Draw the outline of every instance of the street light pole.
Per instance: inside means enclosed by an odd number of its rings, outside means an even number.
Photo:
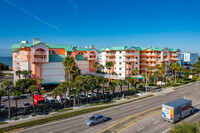
[[[148,67],[146,67],[146,94],[147,92],[147,71]]]
[[[10,103],[10,95],[9,90],[11,89],[7,88],[8,101],[9,106],[8,113],[8,119],[11,120],[11,116]]]

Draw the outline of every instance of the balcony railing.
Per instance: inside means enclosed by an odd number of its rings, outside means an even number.
[[[41,52],[37,51],[33,54],[36,55],[46,55],[46,52]]]
[[[19,55],[19,52],[14,52],[14,55]]]
[[[171,58],[171,60],[175,61],[179,61],[181,59],[177,58]]]
[[[47,62],[47,59],[34,59],[34,62]]]
[[[14,61],[19,62],[27,62],[28,60],[29,59],[25,59],[15,58]]]
[[[135,53],[125,53],[125,56],[135,56],[137,54]]]
[[[91,53],[88,55],[92,56],[96,56],[96,54],[95,53]]]
[[[28,52],[22,52],[22,55],[28,55]]]
[[[159,54],[153,53],[143,53],[140,55],[149,56],[157,56]]]
[[[97,60],[97,58],[88,58],[88,60]]]
[[[177,54],[172,54],[172,56],[180,56]]]
[[[124,59],[121,61],[136,61],[136,59]]]
[[[107,53],[104,55],[109,56],[114,56],[116,54],[114,53]]]
[[[115,59],[113,58],[109,59],[105,59],[105,61],[115,61]]]

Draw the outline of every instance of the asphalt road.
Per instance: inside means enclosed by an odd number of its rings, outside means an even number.
[[[191,99],[196,106],[200,105],[200,88],[198,87],[200,83],[196,83],[189,86],[183,87],[182,88],[172,92],[166,94],[160,95],[155,96],[144,99],[130,103],[111,108],[110,108],[92,113],[86,114],[71,118],[67,118],[59,121],[56,121],[49,123],[24,129],[16,132],[29,133],[29,132],[34,133],[94,133],[99,132],[99,133],[110,126],[130,116],[135,115],[139,113],[149,109],[163,104],[164,103],[180,98],[185,96],[186,98]],[[161,117],[161,113],[158,113],[137,122],[131,126],[127,128],[120,132],[128,133],[141,132],[143,132],[154,133],[168,131],[172,125],[172,124],[162,120]],[[87,118],[93,114],[98,114],[96,113],[105,115],[111,119],[103,123],[93,126],[87,126],[83,123]],[[191,119],[192,122],[194,118],[197,122],[200,118],[200,114],[194,115],[185,119],[186,120]]]

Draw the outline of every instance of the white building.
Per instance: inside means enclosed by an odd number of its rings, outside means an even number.
[[[180,56],[180,62],[178,62],[182,65],[191,65],[195,64],[198,60],[199,55],[196,53],[192,53],[189,52],[185,53],[181,53]]]

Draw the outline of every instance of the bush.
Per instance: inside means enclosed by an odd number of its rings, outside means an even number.
[[[100,73],[101,73],[101,69],[100,71],[99,69],[95,72]]]
[[[192,76],[192,80],[195,81],[197,81],[199,78],[196,76]]]
[[[150,86],[156,86],[158,84],[151,82],[147,84]]]
[[[104,70],[102,73],[103,74],[105,74]]]

